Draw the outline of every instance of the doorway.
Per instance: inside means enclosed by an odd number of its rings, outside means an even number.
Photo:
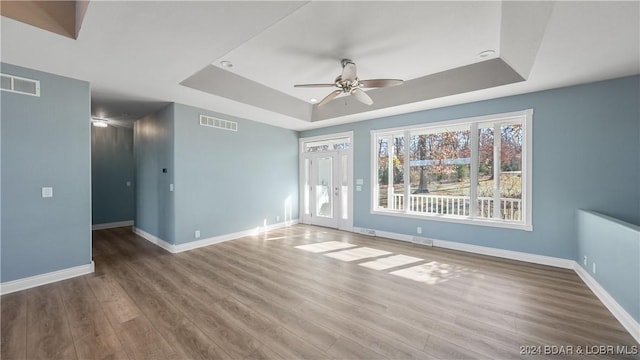
[[[302,223],[322,226],[351,231],[353,227],[353,196],[352,191],[353,167],[352,132],[300,139],[300,191],[301,207],[300,211]]]

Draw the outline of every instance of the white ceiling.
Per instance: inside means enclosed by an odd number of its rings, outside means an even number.
[[[139,118],[169,102],[178,102],[234,116],[300,130],[425,109],[607,79],[640,73],[640,2],[561,2],[555,3],[439,2],[141,2],[91,1],[77,41],[1,17],[1,61],[91,82],[93,113],[122,120]],[[401,92],[389,93],[395,100],[385,102],[386,93],[381,90],[370,91],[376,102],[370,109],[345,100],[344,111],[330,108],[324,115],[307,101],[312,97],[321,98],[328,90],[293,89],[293,83],[331,82],[340,71],[339,59],[349,57],[357,63],[360,78],[389,78],[417,79],[407,89],[420,92],[422,84],[437,73],[479,63],[478,52],[491,49],[526,80],[486,88],[460,87],[464,93],[417,98]],[[210,68],[209,86],[220,86],[213,94],[180,84],[193,75]],[[259,95],[271,91],[281,103],[271,106]],[[234,67],[229,71],[218,66],[221,60],[233,61]],[[223,93],[237,84],[234,96]],[[294,114],[286,109],[287,103],[297,110]]]

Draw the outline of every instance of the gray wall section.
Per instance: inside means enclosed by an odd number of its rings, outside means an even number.
[[[576,259],[576,214],[578,209],[591,209],[636,224],[640,224],[640,123],[639,119],[640,77],[636,76],[578,86],[545,91],[412,113],[302,132],[300,137],[306,137],[354,130],[354,179],[364,178],[363,191],[354,193],[354,226],[414,235],[417,226],[422,226],[425,237],[570,259]],[[370,130],[516,111],[533,108],[533,232],[387,216],[370,213],[371,171]]]
[[[135,122],[134,129],[134,155],[135,161],[136,207],[135,226],[140,229],[157,237],[173,245],[175,236],[174,226],[175,222],[174,213],[174,193],[170,191],[170,184],[174,183],[175,170],[174,165],[174,105],[170,104],[159,111]],[[167,173],[163,173],[162,169],[167,169]]]
[[[292,219],[298,219],[298,136],[297,132],[224,115],[180,104],[175,104],[176,226],[176,244],[194,241],[194,230],[201,230],[201,239],[250,229],[279,222],[283,222],[285,202],[289,198],[293,206]],[[198,119],[201,114],[239,122],[237,132],[201,126]]]
[[[134,189],[135,167],[133,152],[133,129],[129,128],[109,126],[105,128],[91,127],[92,202],[92,224],[101,224],[133,220],[135,216],[135,196]],[[127,187],[127,181],[131,183]]]
[[[577,215],[578,243],[578,256],[576,260],[607,292],[613,296],[616,300],[636,321],[640,323],[640,227],[630,224],[593,212],[580,210]],[[587,266],[583,262],[585,254],[587,258]],[[596,266],[596,273],[592,272],[594,262]]]
[[[1,72],[40,81],[41,97],[36,97],[6,92],[0,92],[2,127],[1,142],[2,172],[1,228],[2,232],[1,255],[1,281],[4,282],[91,263],[91,226],[90,111],[90,90],[89,83],[2,63]],[[53,187],[53,198],[41,198],[41,187]]]

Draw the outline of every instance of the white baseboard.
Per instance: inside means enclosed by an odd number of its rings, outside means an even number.
[[[42,274],[29,277],[6,282],[0,283],[0,294],[3,295],[51,283],[75,277],[93,273],[96,265],[91,260],[90,264],[83,265]]]
[[[640,343],[640,325],[595,279],[574,260],[539,255],[474,245],[442,240],[432,239],[433,246],[455,250],[533,263],[574,270],[583,281],[593,292],[630,334]],[[423,245],[412,240],[415,238],[410,235],[388,232],[373,229],[355,228],[353,232],[368,235],[373,231],[375,234],[374,236],[415,243],[421,245]]]
[[[92,225],[92,230],[100,230],[113,228],[129,226],[133,226],[135,221],[131,220],[127,220],[129,221],[124,221],[108,223],[96,224]]]
[[[297,224],[299,220],[293,220],[291,221],[278,223],[269,225],[265,227],[260,227],[253,229],[211,237],[186,243],[175,245],[169,243],[138,228],[134,228],[134,233],[159,246],[171,253],[178,253],[227,241],[263,233],[273,230]]]
[[[137,235],[154,244],[158,246],[171,253],[175,253],[174,249],[174,245],[169,243],[164,240],[157,237],[143,230],[133,226],[133,232]]]
[[[443,240],[431,239],[434,247],[438,247],[478,254],[491,256],[515,260],[568,269],[574,269],[574,261],[566,259],[528,253],[501,249]],[[414,237],[410,235],[402,234],[371,229],[354,228],[354,232],[362,234],[367,233],[367,229],[375,231],[375,236],[415,243],[420,245],[420,243],[414,241]]]
[[[640,343],[640,323],[633,318],[589,273],[577,262],[574,261],[574,270],[583,281],[609,310],[630,334],[634,337],[636,341]]]

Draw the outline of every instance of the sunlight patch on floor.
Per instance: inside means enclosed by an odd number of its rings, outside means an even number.
[[[392,256],[362,263],[358,264],[361,266],[376,270],[384,270],[413,263],[423,261],[424,259],[403,255],[394,255]]]
[[[314,253],[318,253],[323,252],[354,247],[357,245],[344,242],[336,241],[328,241],[326,242],[316,243],[312,244],[296,246],[295,248],[307,251]]]
[[[336,259],[348,262],[362,259],[366,258],[375,257],[392,254],[391,252],[365,247],[360,247],[358,248],[341,251],[324,254],[326,256]]]
[[[430,261],[432,262],[412,267],[391,272],[389,273],[391,274],[412,280],[429,284],[435,284],[442,283],[470,272],[470,270],[460,266],[446,264],[435,261]]]

